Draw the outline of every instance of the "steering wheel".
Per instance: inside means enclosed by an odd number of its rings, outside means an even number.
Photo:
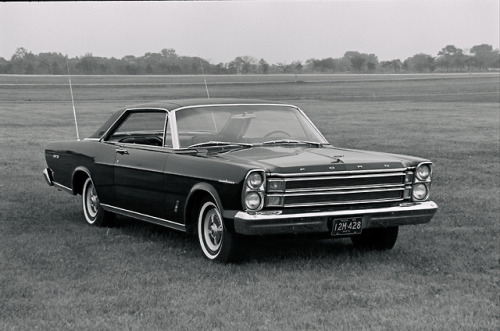
[[[278,134],[280,133],[286,135],[287,137],[291,137],[292,136],[288,133],[282,130],[276,130],[272,131],[268,133],[263,137],[266,138],[274,134]]]

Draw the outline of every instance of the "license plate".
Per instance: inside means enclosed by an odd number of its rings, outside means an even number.
[[[334,236],[349,235],[356,234],[360,234],[362,231],[362,218],[361,217],[357,218],[334,219],[333,218],[331,235]]]

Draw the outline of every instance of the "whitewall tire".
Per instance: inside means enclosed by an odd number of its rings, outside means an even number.
[[[91,178],[87,178],[84,183],[82,191],[82,204],[84,216],[87,223],[91,225],[98,226],[105,226],[110,224],[113,218],[113,214],[105,211],[100,205],[100,201],[98,196],[94,185]]]
[[[212,200],[206,199],[202,201],[202,202],[198,212],[197,227],[198,238],[201,249],[205,257],[210,260],[221,262],[228,262],[235,261],[239,256],[237,244],[236,235],[229,232],[225,226],[221,212],[218,206]]]

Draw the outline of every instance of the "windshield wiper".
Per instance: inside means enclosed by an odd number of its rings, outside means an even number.
[[[323,146],[322,145],[322,143],[308,141],[298,140],[285,139],[281,139],[279,140],[267,141],[262,143],[262,145],[284,144],[304,144],[311,145],[317,147]]]
[[[226,146],[248,147],[250,147],[254,146],[252,144],[242,143],[229,142],[215,141],[209,141],[207,142],[203,142],[191,145],[187,148],[205,147],[209,147]]]

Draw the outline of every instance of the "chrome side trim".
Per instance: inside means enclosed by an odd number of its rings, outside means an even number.
[[[74,194],[72,189],[56,182],[53,182],[53,186],[56,187],[56,188],[66,192],[70,194]]]
[[[153,172],[154,173],[164,174],[164,171],[162,170],[155,170],[141,167],[135,166],[123,165],[119,163],[115,163],[114,166],[117,167],[131,169],[141,171]]]
[[[236,184],[236,182],[232,181],[230,181],[226,179],[222,180],[221,179],[217,180],[217,181],[224,184]]]
[[[338,174],[343,175],[356,175],[365,174],[384,173],[388,173],[397,171],[402,172],[407,170],[407,168],[398,168],[396,169],[388,169],[366,170],[345,171],[327,172],[322,172],[300,173],[270,173],[268,177],[304,177],[305,181],[310,178],[306,176],[313,176],[336,175]]]
[[[397,217],[397,213],[426,211],[435,212],[438,208],[437,204],[432,201],[425,201],[427,202],[415,203],[402,203],[398,206],[394,207],[376,208],[353,210],[324,211],[287,214],[263,214],[255,213],[251,214],[243,211],[239,211],[232,215],[230,211],[224,212],[224,217],[234,218],[235,222],[240,220],[247,221],[269,220],[284,219],[299,219],[319,217],[330,217],[334,216],[343,217],[371,214],[375,215],[385,213],[394,213],[394,217]]]
[[[108,211],[125,216],[134,218],[151,223],[162,226],[186,232],[186,226],[183,224],[156,217],[140,213],[125,209],[113,206],[106,204],[101,204],[102,208],[107,211]]]

